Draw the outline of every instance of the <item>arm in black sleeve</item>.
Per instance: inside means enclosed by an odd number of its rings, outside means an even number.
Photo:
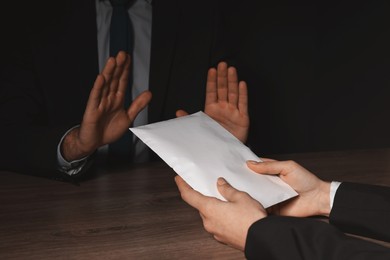
[[[1,24],[4,41],[1,49],[0,92],[0,170],[7,170],[27,174],[55,178],[69,177],[58,171],[57,152],[58,144],[65,133],[73,126],[80,124],[89,92],[88,87],[92,85],[94,78],[90,84],[83,84],[84,80],[78,80],[80,74],[97,75],[86,69],[77,75],[78,67],[66,61],[65,57],[71,57],[72,52],[76,57],[77,52],[70,46],[68,51],[57,46],[62,42],[58,37],[67,27],[66,23],[62,29],[62,19],[55,20],[51,23],[47,23],[48,19],[44,19],[46,12],[38,7],[42,6],[36,3],[32,4],[27,1],[22,1],[23,3],[12,4],[12,8],[7,9],[12,17],[12,23]],[[13,5],[21,5],[25,8],[17,8]],[[46,22],[41,22],[40,16]],[[73,34],[69,38],[73,38]]]
[[[344,232],[364,236],[386,241],[390,241],[390,226],[389,222],[390,218],[390,187],[363,184],[349,183],[342,183],[336,193],[333,207],[330,216],[329,222]]]
[[[59,140],[66,130],[55,127],[49,127],[44,95],[39,88],[39,78],[36,77],[33,64],[29,33],[24,26],[25,22],[19,15],[12,13],[15,22],[4,30],[5,46],[1,61],[2,65],[0,80],[1,84],[0,107],[0,141],[2,148],[0,154],[0,169],[22,172],[37,175],[43,175],[54,173],[57,167],[56,151]]]
[[[2,148],[0,154],[0,169],[14,171],[28,174],[55,178],[61,175],[57,170],[58,166],[57,161],[57,147],[63,135],[72,125],[70,124],[66,125],[52,124],[53,120],[49,116],[47,102],[47,97],[40,87],[40,81],[42,80],[35,71],[31,47],[29,43],[28,33],[23,29],[15,25],[6,32],[7,44],[7,52],[3,57],[1,62],[5,65],[1,72],[0,125],[0,141]]]
[[[352,259],[356,260],[363,259],[368,259],[372,260],[379,259],[390,259],[390,249],[370,242],[348,236],[338,230],[334,226],[318,220],[301,218],[270,216],[256,222],[249,228],[245,249],[245,254],[248,259],[305,259],[309,260],[318,259],[330,260],[335,259]]]

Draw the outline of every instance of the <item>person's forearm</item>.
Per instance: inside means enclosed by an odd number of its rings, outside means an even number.
[[[1,130],[1,138],[0,142],[2,145],[3,153],[0,159],[0,168],[17,172],[21,172],[25,174],[42,176],[51,178],[60,173],[56,171],[58,168],[56,152],[59,141],[64,132],[64,129],[60,127],[54,127],[24,126],[25,127],[16,126],[14,127],[3,127]]]
[[[292,259],[301,259],[305,260],[320,259],[390,259],[390,249],[370,242],[347,236],[328,223],[313,219],[289,217],[271,216],[260,220],[254,223],[249,229],[245,247],[245,254],[248,259],[273,259],[277,260]]]
[[[390,218],[390,187],[343,182],[337,190],[332,210],[330,216],[330,222],[345,232],[364,236],[387,241],[390,241],[390,226],[388,222]]]

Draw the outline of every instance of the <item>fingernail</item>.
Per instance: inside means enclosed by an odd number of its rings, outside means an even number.
[[[248,160],[247,163],[255,165],[259,164],[261,162],[250,160]]]
[[[227,183],[225,179],[221,177],[219,179],[218,177],[217,184],[219,185],[223,185]]]

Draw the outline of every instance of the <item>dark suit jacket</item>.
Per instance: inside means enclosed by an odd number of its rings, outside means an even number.
[[[90,90],[98,73],[97,38],[95,0],[73,0],[56,3],[49,1],[10,3],[23,7],[21,11],[16,7],[8,9],[11,13],[2,34],[7,44],[2,55],[2,62],[0,112],[0,141],[2,148],[0,152],[0,168],[24,172],[37,175],[53,175],[56,168],[56,150],[60,139],[69,128],[80,123],[82,118]],[[149,83],[153,96],[149,109],[149,121],[154,122],[175,117],[175,111],[180,108],[192,113],[203,109],[206,77],[208,68],[216,63],[217,59],[213,59],[215,47],[218,16],[215,1],[193,1],[189,3],[177,0],[166,0],[153,2],[153,16],[150,79]]]
[[[255,223],[249,228],[246,244],[245,253],[248,259],[332,259],[390,259],[390,249],[376,244],[346,235],[343,232],[379,239],[390,242],[390,226],[388,222],[390,218],[390,187],[385,187],[348,183],[342,183],[338,189],[330,216],[330,224],[318,220],[299,218],[270,216]]]

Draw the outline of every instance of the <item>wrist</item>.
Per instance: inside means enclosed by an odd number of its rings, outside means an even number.
[[[331,208],[330,203],[330,189],[331,183],[329,182],[321,181],[320,187],[320,191],[319,210],[319,215],[321,215],[329,217],[330,212]]]
[[[61,142],[60,150],[62,155],[65,160],[70,161],[78,160],[92,154],[95,149],[95,148],[86,150],[80,143],[79,140],[79,133],[80,129],[81,128],[77,127],[73,129],[64,137],[62,144]]]

